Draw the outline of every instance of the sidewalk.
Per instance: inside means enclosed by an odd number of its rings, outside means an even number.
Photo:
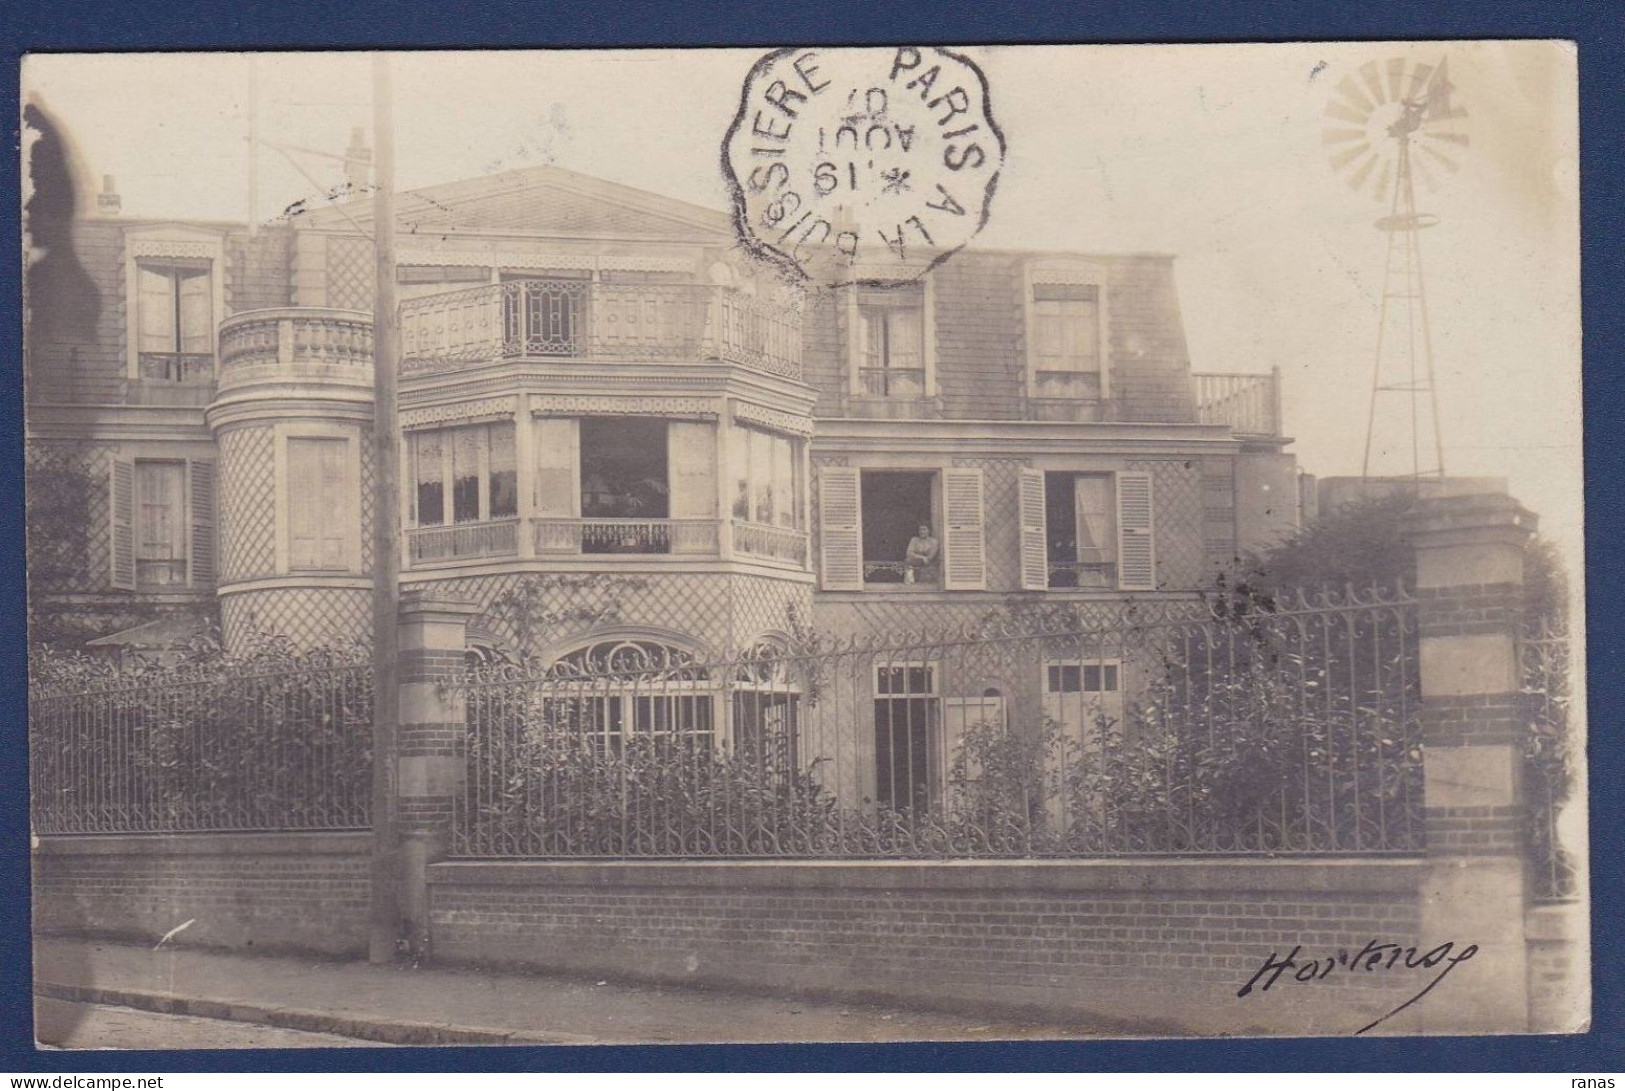
[[[35,993],[56,1000],[115,1005],[148,1011],[222,1019],[404,1045],[465,1044],[580,1044],[942,1041],[1080,1038],[1107,1035],[1107,1028],[1001,1021],[880,1006],[756,996],[709,989],[648,986],[470,969],[417,969],[289,956],[267,956],[60,938],[37,938],[35,944]]]

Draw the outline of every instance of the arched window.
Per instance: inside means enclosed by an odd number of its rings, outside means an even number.
[[[695,753],[713,748],[717,735],[716,688],[708,670],[684,649],[648,639],[604,639],[560,656],[546,670],[542,704],[543,718],[553,731],[589,738],[601,752],[623,754],[629,740],[642,740],[661,749],[675,747]]]
[[[732,689],[732,743],[735,756],[775,775],[789,774],[799,769],[800,702],[802,686],[784,641],[768,638],[758,642],[734,665]]]

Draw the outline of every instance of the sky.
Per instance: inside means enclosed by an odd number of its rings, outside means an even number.
[[[1422,236],[1445,460],[1450,474],[1504,477],[1580,573],[1581,451],[1577,116],[1574,50],[1561,42],[964,48],[986,74],[992,109],[1009,146],[990,219],[973,246],[1174,253],[1181,306],[1195,371],[1282,371],[1286,425],[1302,468],[1321,477],[1361,472],[1387,237],[1373,226],[1388,206],[1350,188],[1328,161],[1326,109],[1339,81],[1370,60],[1433,64],[1448,55],[1454,102],[1468,109],[1458,171],[1435,170],[1437,189],[1418,183],[1418,208],[1440,217]],[[548,163],[722,210],[728,207],[718,152],[757,50],[425,53],[395,56],[398,180],[406,188]],[[115,175],[125,216],[248,220],[250,61],[242,54],[55,55],[26,57],[23,90],[66,124],[88,173]],[[355,126],[370,127],[370,64],[365,54],[264,54],[253,64],[261,141],[339,153]],[[260,221],[343,181],[339,162],[292,152],[317,185],[263,144],[258,157]],[[1408,469],[1408,454],[1380,451],[1374,471]],[[1385,425],[1407,413],[1403,398],[1384,397]]]

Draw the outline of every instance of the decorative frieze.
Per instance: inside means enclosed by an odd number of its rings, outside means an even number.
[[[536,416],[562,416],[567,417],[600,415],[621,416],[653,416],[669,418],[693,418],[715,420],[719,415],[717,402],[711,399],[679,396],[629,397],[582,395],[533,395],[530,400],[530,412]]]
[[[432,427],[450,423],[472,423],[513,418],[516,407],[516,397],[506,396],[410,409],[401,413],[402,428],[408,429]]]
[[[801,437],[811,436],[813,432],[813,422],[810,417],[748,403],[739,402],[734,404],[733,417],[736,422]]]

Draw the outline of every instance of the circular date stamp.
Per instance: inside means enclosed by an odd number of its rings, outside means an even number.
[[[987,80],[978,66],[961,54],[943,48],[903,46],[895,48],[781,49],[764,56],[753,68],[743,88],[740,107],[723,143],[722,166],[733,197],[735,226],[742,246],[808,286],[833,287],[854,283],[897,283],[915,280],[964,246],[987,223],[1006,144],[991,112]]]

